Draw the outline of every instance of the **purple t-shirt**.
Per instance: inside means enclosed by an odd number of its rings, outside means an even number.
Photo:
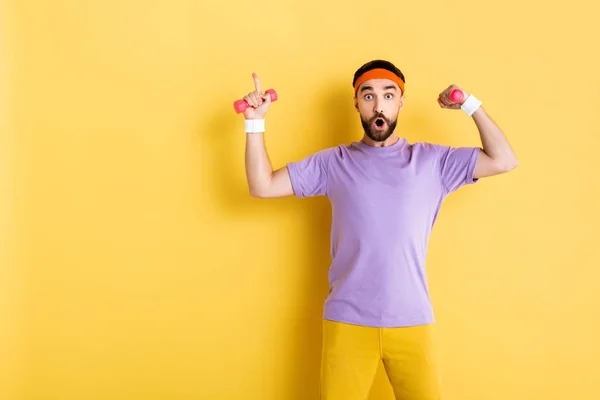
[[[409,144],[403,137],[393,145],[385,147],[372,147],[360,141],[321,150],[299,161],[287,163],[294,192],[299,197],[327,195],[332,207],[331,246],[331,263],[329,271],[329,292],[324,307],[324,319],[374,327],[395,327],[419,325],[435,322],[427,282],[425,264],[429,236],[444,198],[462,186],[477,182],[473,175],[480,147],[455,147],[426,143]]]

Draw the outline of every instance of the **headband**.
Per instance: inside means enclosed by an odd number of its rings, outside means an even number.
[[[377,68],[368,71],[359,76],[356,81],[354,87],[355,96],[361,84],[368,80],[375,79],[387,79],[391,80],[397,84],[400,88],[404,95],[404,81],[398,76],[392,72],[386,69],[381,68]]]

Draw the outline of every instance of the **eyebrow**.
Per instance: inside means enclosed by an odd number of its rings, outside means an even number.
[[[388,85],[383,88],[384,90],[388,90],[392,89],[396,91],[398,91],[397,90],[396,86],[392,85]],[[360,91],[361,93],[368,90],[372,90],[374,88],[371,86],[363,86]]]

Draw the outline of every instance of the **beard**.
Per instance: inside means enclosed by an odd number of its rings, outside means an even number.
[[[394,131],[396,127],[397,123],[397,117],[392,121],[384,116],[383,114],[377,114],[367,121],[361,116],[361,122],[366,135],[372,140],[376,142],[382,142],[389,138]],[[376,127],[376,122],[380,119],[379,123],[383,128],[384,124],[386,127],[385,129]]]

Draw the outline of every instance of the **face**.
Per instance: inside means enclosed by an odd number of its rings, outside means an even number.
[[[361,121],[366,135],[372,140],[378,142],[383,142],[394,132],[397,122],[398,115],[403,105],[404,97],[401,90],[395,82],[387,79],[372,79],[361,84],[356,94],[355,101],[355,106],[360,115]]]

